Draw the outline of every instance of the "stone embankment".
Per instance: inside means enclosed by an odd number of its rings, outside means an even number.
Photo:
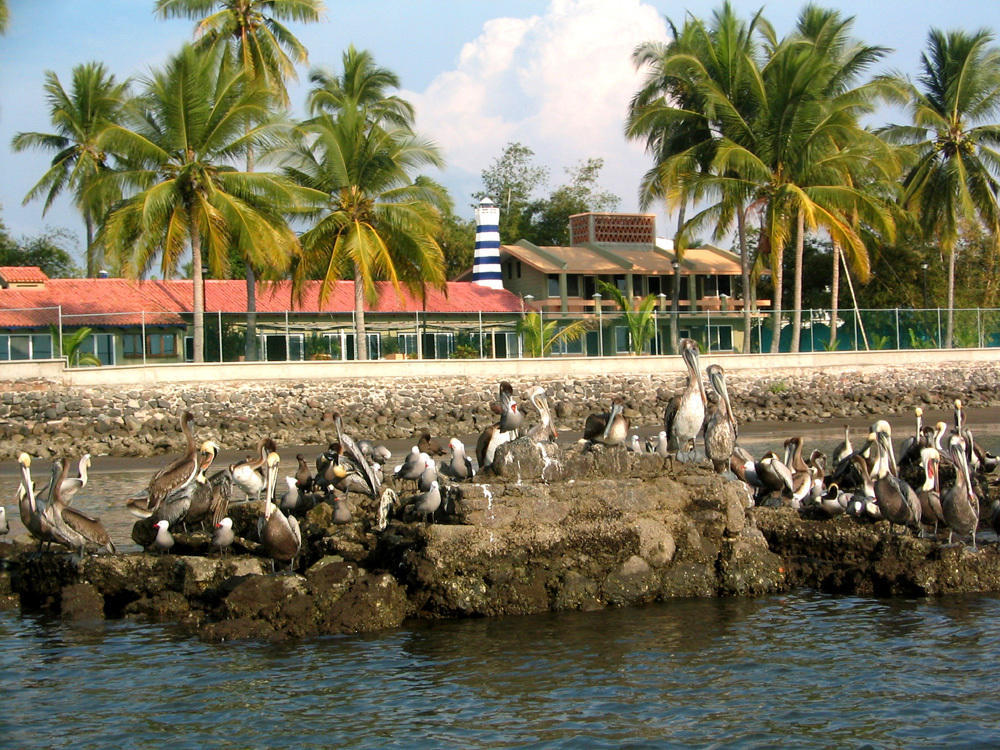
[[[208,384],[166,384],[154,388],[58,387],[46,382],[0,383],[0,459],[11,459],[22,450],[39,457],[87,452],[97,455],[146,456],[168,452],[182,445],[176,417],[183,408],[194,412],[199,437],[216,439],[225,449],[242,450],[253,447],[262,436],[271,436],[281,445],[324,445],[333,435],[332,414],[339,411],[354,434],[381,440],[409,437],[421,428],[442,436],[475,434],[496,419],[489,406],[496,398],[497,382],[470,378],[386,378],[360,381],[343,379],[325,381],[223,382]],[[956,396],[974,408],[1000,405],[1000,364],[950,363],[945,367],[888,367],[876,373],[814,373],[789,377],[777,372],[752,375],[737,372],[728,378],[735,411],[742,424],[764,421],[815,421],[907,413],[915,406],[948,409]],[[683,387],[684,377],[679,360],[660,376],[609,376],[584,379],[514,380],[515,394],[524,399],[530,386],[544,385],[559,429],[580,430],[588,413],[605,410],[613,395],[624,395],[638,425],[659,425],[666,401]]]

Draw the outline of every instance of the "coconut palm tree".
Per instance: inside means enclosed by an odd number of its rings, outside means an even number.
[[[580,340],[587,331],[594,327],[593,320],[588,319],[575,321],[567,325],[555,318],[544,322],[538,312],[526,312],[517,323],[516,329],[521,339],[523,355],[527,357],[540,357],[550,353],[555,346],[560,343],[572,343]]]
[[[746,239],[745,211],[749,198],[745,186],[738,182],[707,185],[699,178],[709,173],[718,140],[724,130],[736,130],[749,136],[755,99],[762,96],[756,36],[771,29],[759,10],[748,22],[738,17],[728,1],[713,13],[710,24],[689,16],[680,30],[670,21],[673,40],[669,45],[656,42],[641,45],[632,56],[637,66],[648,68],[646,81],[631,102],[625,130],[628,138],[646,137],[647,150],[655,156],[654,166],[644,175],[640,188],[641,204],[646,207],[656,198],[672,196],[678,204],[678,229],[674,244],[680,261],[687,237],[684,206],[689,198],[718,199],[711,211],[701,213],[695,224],[714,223],[717,239],[726,234],[736,220],[745,298],[750,295],[750,263]],[[676,319],[679,276],[675,274],[671,321],[672,346],[676,344]],[[744,330],[750,331],[751,307],[744,305]],[[707,98],[702,89],[708,86],[716,96]],[[743,338],[745,351],[749,344],[749,336]],[[725,106],[713,106],[713,98]]]
[[[300,249],[295,235],[282,216],[300,207],[312,196],[275,174],[240,172],[230,165],[249,148],[267,146],[280,132],[271,115],[269,93],[247,85],[243,71],[220,71],[217,55],[204,54],[187,45],[161,71],[153,72],[144,83],[144,91],[129,110],[129,125],[107,127],[101,143],[123,155],[127,169],[108,176],[117,184],[136,191],[111,210],[101,233],[106,247],[116,255],[128,276],[142,276],[159,260],[163,274],[174,273],[189,246],[192,256],[195,362],[203,361],[204,323],[203,254],[215,276],[224,276],[231,246],[257,266],[282,262],[287,266]]]
[[[326,8],[321,0],[156,0],[155,12],[163,18],[188,18],[199,21],[194,32],[201,49],[223,49],[229,54],[219,59],[242,70],[254,84],[271,92],[283,106],[289,103],[286,81],[297,79],[295,66],[307,62],[307,50],[282,21],[318,22]]]
[[[413,127],[415,112],[411,103],[389,92],[400,87],[400,80],[393,71],[377,66],[372,55],[368,50],[358,50],[351,44],[342,56],[343,73],[339,75],[324,69],[315,69],[310,74],[310,80],[313,86],[308,95],[308,108],[313,115],[328,114],[335,115],[342,111],[361,107],[378,122],[383,122],[402,127]]]
[[[91,62],[73,67],[71,89],[66,92],[55,72],[47,71],[45,75],[45,88],[51,121],[56,133],[24,132],[15,135],[11,144],[14,150],[38,149],[55,152],[49,168],[25,196],[24,203],[44,196],[43,216],[63,190],[72,190],[75,204],[83,216],[86,233],[86,274],[92,277],[96,275],[102,260],[99,249],[94,242],[95,225],[102,217],[107,207],[117,196],[92,190],[96,178],[112,166],[110,156],[99,144],[99,138],[106,125],[119,121],[127,89],[127,82],[118,83],[101,62]]]
[[[319,22],[324,10],[323,0],[157,0],[155,10],[163,18],[185,17],[198,21],[195,32],[199,49],[224,51],[220,58],[224,67],[233,66],[245,73],[247,81],[271,93],[283,107],[289,104],[286,81],[297,79],[296,65],[307,63],[308,51],[282,21]],[[243,257],[247,290],[247,333],[245,343],[245,356],[248,361],[256,360],[256,277],[263,269]],[[254,150],[249,148],[246,153],[246,171],[254,170]]]
[[[410,174],[424,165],[441,166],[443,162],[436,147],[413,133],[409,128],[377,124],[365,107],[344,109],[335,118],[324,114],[300,125],[301,141],[290,153],[286,173],[294,182],[326,195],[327,200],[315,225],[301,236],[303,256],[294,276],[298,290],[306,278],[321,277],[320,304],[324,304],[336,280],[347,277],[354,280],[356,336],[358,359],[367,359],[365,303],[373,304],[377,298],[376,280],[389,280],[398,290],[402,283],[421,295],[426,283],[445,289],[444,256],[435,238],[440,222],[439,206],[446,200],[438,186],[430,181],[415,181]]]
[[[0,0],[0,34],[5,34],[9,20],[9,12],[7,2],[6,0]]]
[[[907,145],[914,161],[904,179],[903,204],[914,213],[927,241],[937,240],[948,259],[948,309],[945,346],[951,348],[954,331],[954,286],[957,242],[962,221],[980,222],[994,238],[1000,236],[1000,208],[997,197],[1000,162],[996,147],[1000,140],[1000,125],[996,121],[1000,111],[1000,49],[992,45],[995,35],[984,29],[974,32],[930,30],[926,50],[921,57],[921,69],[909,109],[913,125],[890,125],[879,132],[893,142]]]

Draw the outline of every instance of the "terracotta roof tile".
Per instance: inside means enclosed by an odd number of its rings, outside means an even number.
[[[63,322],[76,325],[132,326],[139,325],[182,325],[181,313],[190,313],[192,306],[191,281],[134,281],[117,278],[100,279],[49,279],[44,286],[0,289],[0,327],[43,327],[57,322],[61,305]],[[507,290],[494,290],[467,282],[448,282],[446,294],[433,289],[428,291],[426,306],[401,287],[399,295],[389,282],[378,282],[378,301],[366,310],[388,313],[432,312],[439,313],[520,312],[520,298]],[[322,309],[319,304],[319,282],[308,282],[301,303],[292,305],[291,285],[288,281],[261,285],[258,290],[257,309],[262,314],[325,312],[350,314],[354,307],[353,281],[337,281]],[[243,280],[206,280],[206,312],[240,313],[246,311],[246,288]]]
[[[48,280],[47,275],[37,266],[0,266],[0,279],[8,283],[40,283]]]

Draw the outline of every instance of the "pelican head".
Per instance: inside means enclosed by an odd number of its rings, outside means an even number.
[[[923,416],[923,412],[922,408],[918,406],[918,407],[915,408],[915,414],[918,418]]]
[[[623,413],[624,405],[624,399],[620,396],[615,396],[612,403],[604,431],[602,435],[602,439],[606,439],[608,436],[617,417]]]
[[[25,468],[30,468],[31,462],[31,458],[29,454],[23,452],[18,455],[18,463]]]

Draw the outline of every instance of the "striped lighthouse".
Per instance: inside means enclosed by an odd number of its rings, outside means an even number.
[[[499,209],[489,198],[483,198],[475,210],[476,228],[474,260],[472,278],[472,282],[495,289],[503,289],[500,260]]]

